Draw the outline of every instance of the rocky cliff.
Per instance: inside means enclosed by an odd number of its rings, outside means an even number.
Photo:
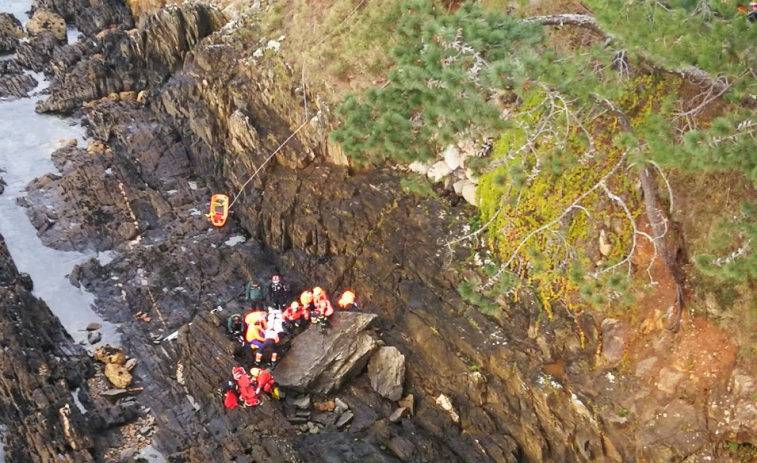
[[[94,291],[107,318],[123,323],[128,349],[140,361],[136,371],[146,388],[140,400],[152,408],[157,420],[156,445],[177,462],[278,461],[443,461],[448,462],[713,461],[717,447],[711,403],[691,403],[595,359],[601,333],[591,317],[559,314],[553,322],[542,323],[539,309],[523,300],[495,321],[465,304],[455,292],[467,250],[450,251],[442,245],[458,230],[468,211],[452,202],[418,198],[402,192],[393,169],[354,170],[325,138],[335,121],[316,94],[303,99],[296,74],[256,35],[243,41],[233,26],[223,27],[220,13],[197,4],[161,11],[134,31],[106,31],[90,51],[79,46],[77,64],[63,64],[40,111],[69,110],[87,103],[87,120],[95,139],[86,150],[70,146],[54,155],[62,174],[41,179],[33,184],[29,211],[44,240],[57,247],[115,249],[119,257],[104,267],[92,262],[73,271],[71,280]],[[398,405],[373,391],[366,376],[361,375],[322,400],[341,399],[354,415],[349,426],[336,426],[346,411],[330,416],[298,416],[294,402],[268,403],[254,410],[225,411],[213,393],[240,353],[222,332],[223,316],[246,309],[238,295],[249,276],[266,277],[279,271],[298,289],[317,284],[335,292],[350,286],[366,302],[364,310],[379,316],[370,339],[396,347],[407,358],[404,407],[413,413],[396,415]],[[212,191],[241,192],[230,223],[222,230],[210,229],[202,214]],[[262,170],[273,151],[296,130],[296,134]],[[149,324],[135,319],[132,315],[147,311],[153,316]],[[116,91],[144,90],[141,100]],[[734,402],[744,400],[752,389],[743,386]],[[164,339],[178,329],[177,341]],[[220,306],[220,316],[207,313]],[[96,103],[88,99],[111,95]]]
[[[44,303],[31,294],[32,283],[28,275],[18,273],[3,240],[0,236],[0,337],[2,344],[0,355],[0,368],[2,372],[0,379],[0,421],[3,425],[2,434],[4,438],[5,462],[93,462],[94,442],[92,438],[93,428],[77,406],[76,401],[90,403],[86,380],[94,374],[93,365],[85,351],[74,343],[58,320]]]

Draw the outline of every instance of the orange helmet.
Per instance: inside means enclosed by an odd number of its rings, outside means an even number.
[[[299,303],[297,301],[293,301],[290,305],[290,307],[294,308],[295,309],[299,308]]]
[[[260,368],[254,367],[250,369],[250,376],[254,378],[255,378],[260,374],[261,370]]]
[[[317,298],[325,294],[323,290],[321,287],[315,287],[313,290],[313,296]]]
[[[354,292],[350,290],[346,290],[342,295],[338,302],[338,305],[343,308],[349,307],[355,303],[356,297]]]
[[[309,305],[313,300],[313,293],[309,291],[305,290],[301,295],[300,298],[300,302],[305,306]]]

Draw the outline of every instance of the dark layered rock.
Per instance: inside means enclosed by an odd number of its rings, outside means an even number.
[[[72,391],[77,388],[86,388],[86,379],[93,374],[93,366],[86,353],[75,345],[57,319],[43,302],[33,296],[11,259],[2,237],[0,237],[0,337],[3,347],[0,351],[0,368],[3,373],[0,377],[0,420],[4,427],[4,445],[6,461],[13,462],[31,461],[48,463],[59,462],[93,462],[94,443],[90,436],[91,430],[73,401]]]
[[[44,9],[55,13],[63,18],[67,23],[72,24],[84,34],[92,36],[105,29],[115,26],[133,27],[133,20],[131,14],[125,2],[118,0],[35,0],[32,4],[32,10]]]
[[[10,74],[0,75],[0,98],[20,98],[27,97],[32,89],[36,88],[38,82],[31,75],[21,73],[17,74]]]
[[[138,29],[130,31],[116,29],[99,34],[100,41],[95,55],[86,60],[76,60],[75,64],[66,66],[66,73],[57,73],[51,84],[51,96],[37,105],[37,112],[65,112],[81,107],[85,102],[119,92],[137,91],[162,83],[172,74],[183,67],[185,57],[202,39],[222,27],[226,20],[220,10],[200,4],[187,4],[159,11],[145,19]]]
[[[20,39],[25,36],[21,22],[16,17],[11,14],[5,13],[0,13],[0,53],[6,53],[15,51]]]
[[[53,32],[49,31],[44,31],[31,38],[28,42],[20,43],[17,49],[17,61],[23,67],[38,72],[44,71],[55,49],[60,43],[56,38]]]

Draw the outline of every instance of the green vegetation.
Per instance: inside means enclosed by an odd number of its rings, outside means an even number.
[[[709,2],[673,0],[667,2],[610,0],[586,2],[597,16],[588,23],[594,37],[569,24],[556,31],[503,12],[513,2],[464,3],[454,12],[432,0],[391,2],[392,36],[390,60],[377,63],[395,63],[387,82],[346,97],[339,110],[343,125],[331,135],[357,164],[426,162],[435,158],[450,142],[491,137],[496,141],[490,157],[470,163],[480,180],[477,192],[480,209],[472,224],[500,264],[483,266],[479,276],[462,282],[457,289],[464,300],[488,314],[495,314],[510,301],[519,301],[526,289],[551,320],[556,304],[576,313],[586,306],[617,313],[633,306],[634,297],[656,284],[653,272],[686,273],[719,301],[731,298],[741,308],[750,284],[757,276],[757,204],[753,201],[757,178],[757,157],[753,154],[757,124],[749,119],[757,81],[750,72],[757,29],[736,11],[737,1]],[[687,215],[702,199],[685,187],[695,179],[704,190],[696,193],[713,201],[721,200],[725,190],[711,191],[713,174],[724,176],[722,183],[740,186],[741,194],[701,216]],[[677,268],[676,249],[669,244],[680,232],[670,220],[680,220],[695,267]],[[405,179],[402,190],[425,196],[432,190],[424,180]],[[526,17],[527,1],[519,12]],[[684,197],[684,211],[676,196]]]

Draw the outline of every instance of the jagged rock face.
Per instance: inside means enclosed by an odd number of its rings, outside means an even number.
[[[31,10],[46,9],[59,15],[86,35],[93,35],[112,26],[123,26],[128,28],[132,27],[133,21],[130,13],[125,3],[120,0],[34,0]]]
[[[85,102],[112,94],[127,91],[138,91],[150,86],[159,84],[183,66],[185,57],[203,38],[222,27],[225,22],[223,14],[216,9],[200,4],[187,4],[167,10],[162,10],[144,19],[137,30],[132,31],[114,30],[100,35],[101,44],[96,57],[71,64],[71,58],[65,72],[57,74],[51,85],[51,96],[37,105],[37,112],[66,112],[80,107]]]
[[[4,240],[0,236],[0,337],[3,347],[0,351],[0,383],[0,420],[7,430],[3,434],[6,461],[13,462],[31,461],[43,463],[66,462],[94,462],[91,452],[94,445],[83,417],[73,404],[71,391],[78,387],[86,387],[85,380],[94,373],[92,364],[84,351],[75,346],[57,319],[43,302],[37,299],[25,288],[5,246]]]
[[[0,13],[0,53],[13,52],[17,46],[20,38],[24,37],[24,32],[21,22],[16,17],[11,14],[5,13]]]
[[[378,345],[371,335],[363,330],[377,317],[371,314],[349,313],[335,313],[331,320],[331,326],[325,334],[316,326],[310,326],[305,332],[294,338],[290,349],[276,370],[276,378],[282,386],[298,391],[326,394],[336,391],[347,381],[363,369]]]
[[[5,74],[0,76],[0,98],[22,98],[28,96],[28,92],[35,88],[39,84],[31,75],[19,73],[20,74]]]
[[[48,31],[43,31],[33,37],[27,42],[20,43],[17,48],[17,59],[19,64],[25,68],[31,69],[36,72],[42,72],[45,68],[46,64],[52,55],[54,49],[59,43],[52,32]]]

